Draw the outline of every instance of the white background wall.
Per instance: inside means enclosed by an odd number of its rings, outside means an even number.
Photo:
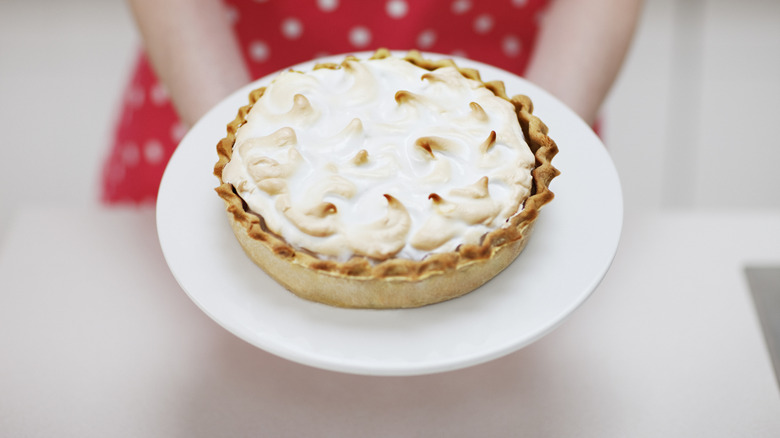
[[[627,218],[656,209],[676,208],[721,211],[725,209],[780,209],[780,142],[778,134],[780,119],[780,2],[774,0],[647,0],[639,31],[626,66],[604,109],[604,138],[620,172],[626,200]],[[14,212],[26,204],[90,205],[96,202],[98,175],[121,94],[138,41],[130,14],[122,0],[4,0],[0,1],[0,209],[0,242]]]
[[[105,153],[113,120],[118,114],[118,104],[137,43],[135,28],[128,10],[122,0],[1,0],[0,6],[0,161],[0,243],[14,211],[25,204],[91,204],[97,199],[96,181],[99,174],[99,165]]]
[[[655,208],[703,209],[715,212],[727,209],[780,209],[780,141],[777,134],[780,123],[780,110],[776,103],[780,98],[780,2],[773,0],[753,0],[737,2],[726,0],[647,0],[643,18],[630,58],[605,108],[605,139],[622,176],[627,207],[645,205]]]

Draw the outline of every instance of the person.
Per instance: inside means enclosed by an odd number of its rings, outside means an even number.
[[[111,149],[103,168],[101,199],[106,204],[153,203],[166,163],[188,128],[224,97],[252,80],[298,63],[325,55],[371,51],[381,47],[397,50],[413,49],[461,56],[490,64],[523,76],[556,96],[589,123],[595,122],[601,105],[617,75],[629,47],[641,9],[641,0],[327,0],[290,1],[278,0],[128,0],[144,43],[124,98]]]

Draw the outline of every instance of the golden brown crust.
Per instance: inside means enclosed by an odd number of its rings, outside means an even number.
[[[552,200],[553,194],[549,189],[550,181],[560,173],[550,163],[557,152],[557,145],[547,135],[548,129],[533,113],[531,98],[521,95],[508,98],[502,82],[494,81],[484,83],[494,94],[509,101],[515,106],[520,124],[536,160],[536,167],[532,170],[533,182],[531,194],[524,204],[523,210],[509,219],[510,226],[497,229],[485,235],[480,245],[463,244],[454,252],[433,254],[420,261],[397,258],[375,263],[363,257],[355,257],[346,262],[322,260],[307,252],[294,249],[283,239],[265,229],[261,217],[251,212],[230,183],[222,182],[222,170],[231,158],[236,131],[245,122],[247,113],[264,92],[264,87],[250,92],[248,104],[240,108],[236,117],[227,127],[227,135],[217,145],[218,161],[214,168],[214,174],[221,183],[215,190],[224,201],[233,231],[247,255],[283,286],[297,295],[310,300],[341,307],[370,308],[400,308],[417,307],[458,297],[475,289],[492,278],[509,265],[523,249],[541,207]],[[404,59],[429,71],[444,66],[454,66],[466,77],[481,81],[478,70],[458,67],[451,59],[428,60],[415,51],[410,51]],[[390,51],[380,49],[371,58],[375,59],[390,56]],[[314,68],[337,68],[339,64],[319,64]]]

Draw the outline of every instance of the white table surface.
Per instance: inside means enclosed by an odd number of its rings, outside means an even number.
[[[483,365],[448,373],[411,377],[366,377],[324,371],[277,358],[234,337],[204,315],[177,285],[166,266],[157,241],[153,211],[40,207],[19,210],[0,252],[0,436],[114,437],[283,436],[393,437],[524,436],[624,437],[715,436],[780,437],[780,395],[743,273],[744,265],[780,264],[780,212],[740,214],[664,213],[626,221],[621,245],[612,268],[597,291],[562,327],[523,350]]]

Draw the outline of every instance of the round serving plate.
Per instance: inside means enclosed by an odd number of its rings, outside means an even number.
[[[212,172],[217,159],[216,146],[252,89],[268,84],[277,74],[262,78],[235,92],[207,113],[187,134],[172,157],[163,176],[157,203],[157,227],[162,250],[172,273],[188,296],[217,323],[248,343],[289,360],[329,370],[366,375],[415,375],[453,370],[489,361],[520,349],[552,331],[585,301],[604,277],[616,253],[622,225],[623,205],[618,174],[600,139],[578,116],[544,90],[513,74],[485,64],[448,55],[459,65],[478,69],[483,80],[503,80],[509,95],[526,94],[534,101],[534,113],[544,121],[560,151],[552,163],[563,173],[550,184],[556,198],[542,210],[527,247],[507,269],[477,290],[454,300],[415,309],[393,310],[361,310],[336,308],[300,299],[274,281],[244,254],[229,226],[222,200],[213,190],[219,182]],[[343,54],[310,61],[293,67],[299,70],[310,69],[316,62],[343,60]],[[426,53],[427,58],[446,56]],[[369,57],[371,53],[359,53],[357,57]]]

